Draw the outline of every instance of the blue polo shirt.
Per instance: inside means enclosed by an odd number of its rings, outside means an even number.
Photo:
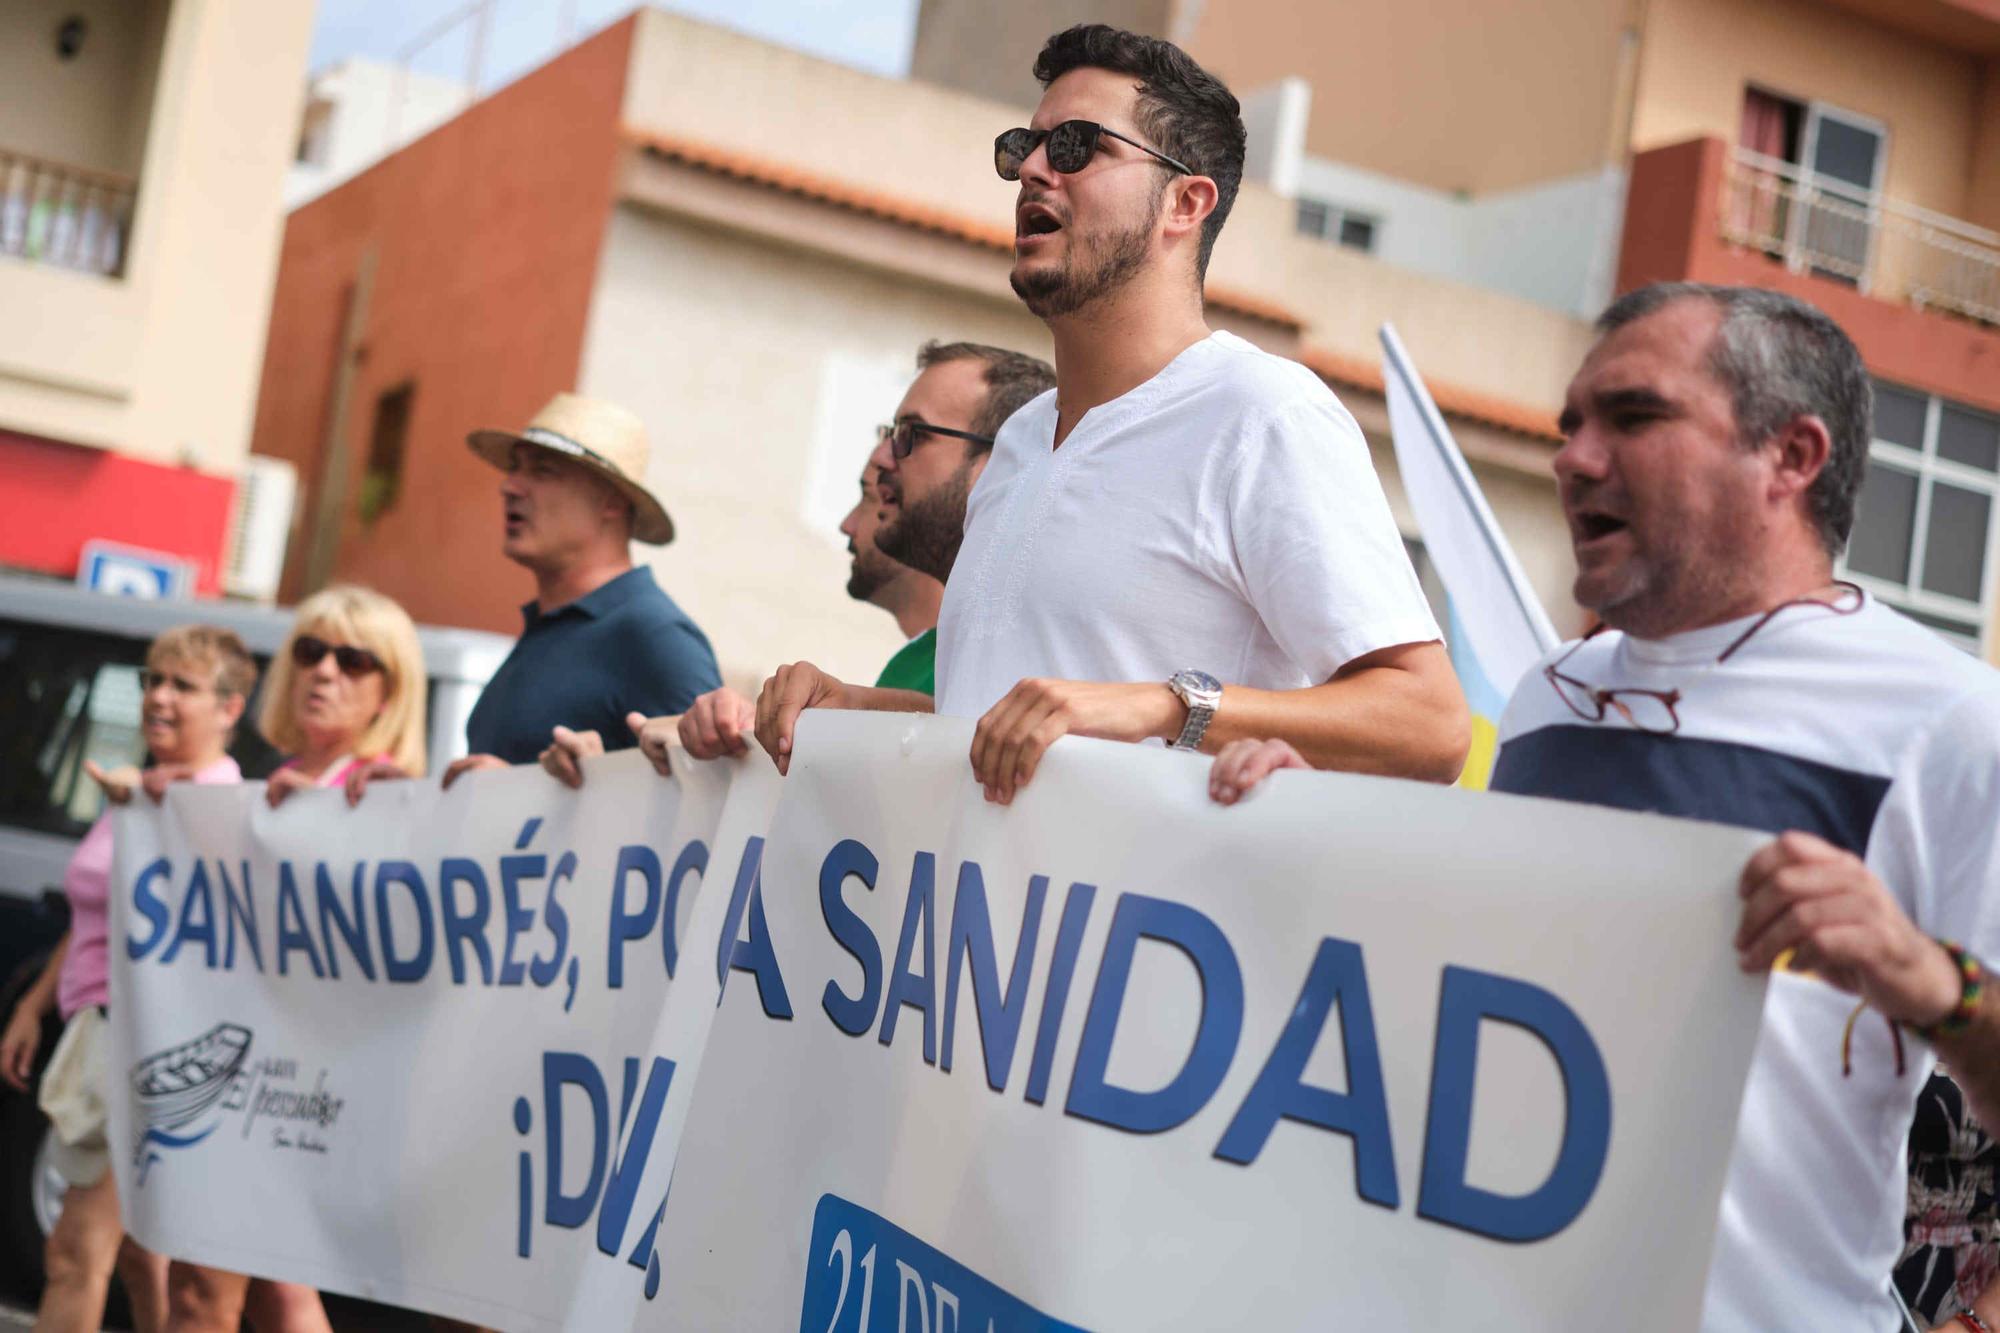
[[[522,606],[524,628],[512,651],[486,686],[466,725],[470,753],[495,755],[511,763],[533,763],[550,742],[555,725],[599,732],[608,751],[629,748],[637,743],[624,720],[634,710],[651,717],[684,712],[697,696],[721,685],[716,659],[705,635],[655,582],[651,569],[639,565],[582,597],[545,614],[534,601]]]

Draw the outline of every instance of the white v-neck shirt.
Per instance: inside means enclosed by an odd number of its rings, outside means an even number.
[[[969,500],[965,539],[946,588],[938,628],[936,712],[979,717],[1024,677],[1111,682],[1163,681],[1180,669],[1200,669],[1231,685],[1290,690],[1326,682],[1347,662],[1383,648],[1441,638],[1388,507],[1365,440],[1350,414],[1314,373],[1224,331],[1187,348],[1150,381],[1087,412],[1057,449],[1055,391],[1032,400],[1005,423]]]

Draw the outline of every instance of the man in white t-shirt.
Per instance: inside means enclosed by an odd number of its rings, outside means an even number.
[[[1889,1279],[1903,1242],[1906,1139],[1918,1090],[1941,1058],[1982,1123],[2000,1126],[2000,1006],[1971,980],[1979,958],[2000,955],[2000,674],[1833,575],[1849,533],[1870,437],[1870,381],[1853,344],[1825,314],[1777,292],[1680,284],[1643,289],[1618,300],[1599,321],[1600,338],[1569,387],[1555,465],[1578,565],[1575,598],[1602,618],[1603,629],[1560,649],[1522,680],[1503,718],[1492,789],[1707,819],[1781,834],[1745,867],[1737,947],[1746,971],[1773,973],[1723,1196],[1703,1327],[1713,1333],[1791,1329],[1885,1333],[1902,1327]],[[1279,745],[1244,744],[1219,758],[1213,781],[1225,798],[1237,797],[1272,767],[1303,765]]]
[[[1008,419],[968,503],[964,541],[952,568],[940,617],[935,711],[979,719],[970,761],[990,800],[1009,802],[1055,738],[1076,734],[1212,750],[1238,736],[1284,736],[1321,765],[1450,781],[1462,767],[1470,732],[1463,699],[1356,424],[1316,375],[1204,324],[1202,285],[1209,253],[1241,181],[1245,137],[1236,98],[1171,43],[1092,24],[1053,36],[1035,65],[1046,91],[1030,125],[995,141],[996,168],[1019,187],[1013,288],[1053,333],[1058,386]],[[847,686],[802,663],[774,675],[759,702],[757,735],[782,768],[788,764],[793,724],[801,707],[921,708],[927,700]]]

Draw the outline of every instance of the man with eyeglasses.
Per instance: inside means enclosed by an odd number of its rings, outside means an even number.
[[[999,176],[1018,185],[1013,289],[1052,332],[1058,382],[999,427],[985,470],[971,494],[940,617],[936,712],[980,719],[969,758],[989,800],[1009,803],[1054,740],[1067,733],[1211,749],[1239,735],[1283,735],[1325,765],[1450,781],[1462,766],[1469,734],[1465,705],[1356,424],[1316,375],[1205,325],[1202,289],[1209,254],[1241,182],[1245,138],[1236,98],[1170,42],[1090,24],[1051,37],[1034,68],[1046,91],[1029,127],[1001,133],[994,147]],[[904,707],[908,702],[842,686],[803,664],[775,675],[759,703],[758,738],[784,769],[801,707]],[[912,441],[910,476],[925,450],[951,447]]]
[[[913,712],[928,709],[934,689],[937,614],[943,588],[963,533],[965,501],[992,445],[993,432],[1023,404],[1053,385],[1054,369],[1038,359],[983,343],[930,341],[918,349],[916,375],[890,421],[877,429],[877,443],[861,475],[861,499],[840,525],[853,555],[848,594],[892,612],[909,640],[883,668],[869,693]],[[726,686],[699,697],[682,717],[638,720],[642,747],[662,774],[668,772],[668,747],[676,738],[697,759],[743,752],[755,722],[755,704]],[[813,671],[823,680],[833,680],[804,663],[780,668],[780,672]]]
[[[1852,341],[1821,311],[1772,291],[1679,284],[1643,288],[1620,299],[1598,320],[1599,338],[1569,386],[1555,468],[1578,567],[1573,594],[1603,625],[1522,679],[1503,718],[1492,789],[1745,825],[1779,835],[1745,866],[1736,946],[1745,971],[1773,973],[1724,1193],[1703,1328],[1885,1331],[1899,1325],[1889,1277],[1904,1241],[1906,1135],[1934,1058],[1949,1067],[1976,1119],[2000,1126],[2000,1005],[1985,993],[1981,959],[2000,956],[2000,674],[1833,574],[1851,528],[1871,435],[1870,380]],[[1212,775],[1218,798],[1235,800],[1271,768],[1304,763],[1272,744],[1233,747]],[[1999,1288],[1981,1298],[1986,1319],[2000,1318]]]

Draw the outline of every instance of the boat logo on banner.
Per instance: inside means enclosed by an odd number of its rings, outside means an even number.
[[[131,1082],[144,1121],[134,1152],[138,1183],[143,1186],[153,1164],[164,1160],[166,1152],[192,1148],[207,1139],[231,1116],[241,1116],[241,1132],[246,1138],[261,1124],[266,1126],[271,1148],[325,1154],[329,1150],[326,1136],[338,1119],[346,1100],[328,1089],[326,1069],[320,1069],[309,1087],[303,1084],[296,1059],[268,1056],[250,1062],[254,1032],[243,1024],[224,1021],[189,1041],[155,1052],[133,1064]]]

